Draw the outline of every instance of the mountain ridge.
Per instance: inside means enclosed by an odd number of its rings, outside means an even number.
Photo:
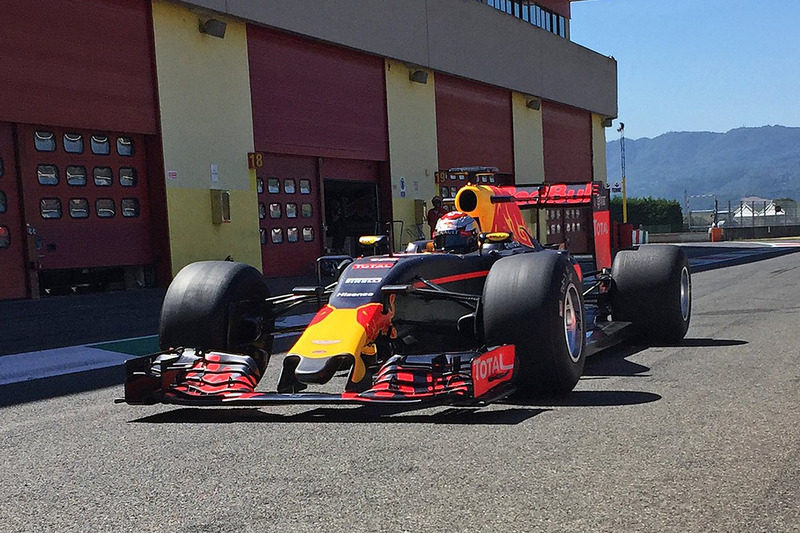
[[[732,201],[737,202],[742,198],[756,196],[769,199],[789,197],[800,200],[800,128],[777,125],[769,126],[736,128],[723,133],[701,131],[695,132],[668,132],[653,138],[625,139],[626,163],[626,192],[629,197],[650,197],[677,200],[683,204],[686,196],[715,195],[720,202]],[[607,176],[610,183],[620,181],[620,139],[615,139],[606,143]]]

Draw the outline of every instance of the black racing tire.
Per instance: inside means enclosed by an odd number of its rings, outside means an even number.
[[[684,251],[679,246],[663,245],[643,245],[637,250],[624,250],[617,253],[612,265],[612,282],[610,290],[611,313],[613,320],[627,321],[634,325],[638,337],[652,343],[671,344],[680,342],[687,332],[691,317],[691,278],[688,259]]]
[[[236,324],[230,324],[230,305],[235,302],[269,298],[269,291],[265,279],[258,270],[246,264],[227,261],[204,261],[188,264],[175,276],[165,295],[160,317],[159,342],[162,349],[185,347],[199,348],[205,351],[213,350],[241,352],[243,346],[252,341],[252,332]]]
[[[583,371],[585,360],[585,321],[581,282],[567,255],[550,250],[521,254],[501,259],[491,267],[484,286],[481,309],[484,339],[487,345],[514,344],[516,357],[515,379],[516,397],[524,399],[538,396],[567,394],[575,387]]]

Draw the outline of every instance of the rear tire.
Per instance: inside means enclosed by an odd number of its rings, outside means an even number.
[[[574,268],[566,255],[551,250],[517,255],[501,259],[492,266],[485,283],[482,301],[482,317],[484,338],[488,346],[514,343],[517,363],[515,381],[518,397],[525,398],[551,394],[567,394],[574,388],[582,374],[585,360],[585,321],[581,284]]]
[[[181,347],[199,348],[205,351],[214,350],[244,354],[257,335],[252,328],[238,323],[228,324],[231,320],[230,305],[235,302],[269,298],[269,292],[265,279],[258,270],[246,264],[227,261],[206,261],[189,264],[178,273],[168,288],[161,311],[159,337],[161,349]]]
[[[691,279],[687,255],[680,247],[667,245],[645,245],[636,250],[624,250],[617,253],[612,266],[612,283],[610,293],[612,316],[614,320],[632,322],[639,336],[647,341],[666,344],[680,342],[687,332],[691,316]]]

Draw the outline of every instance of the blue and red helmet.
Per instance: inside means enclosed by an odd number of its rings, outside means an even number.
[[[433,235],[434,249],[458,253],[468,253],[478,249],[478,229],[477,224],[472,217],[462,212],[457,211],[453,211],[445,214],[437,221]]]

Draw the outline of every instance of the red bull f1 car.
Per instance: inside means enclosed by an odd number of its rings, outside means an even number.
[[[585,357],[633,335],[652,343],[679,343],[688,329],[691,313],[691,281],[687,258],[679,246],[647,245],[611,254],[607,192],[601,183],[500,187],[485,184],[465,185],[455,197],[455,207],[464,220],[443,225],[432,241],[411,243],[406,252],[358,257],[326,256],[317,262],[319,280],[326,266],[334,268],[338,277],[330,284],[296,288],[291,295],[271,296],[262,274],[249,265],[226,261],[193,262],[178,273],[166,293],[160,320],[160,353],[127,361],[124,401],[131,404],[161,403],[205,406],[298,403],[369,403],[417,406],[436,404],[478,405],[508,397],[526,398],[570,393],[582,374]],[[522,209],[564,205],[591,209],[594,226],[594,251],[588,264],[577,260],[568,250],[542,247],[530,233]],[[285,355],[277,384],[261,383],[277,335],[293,332],[300,335]],[[276,320],[311,302],[318,310],[308,325],[298,329],[276,327]],[[387,236],[362,238],[362,243],[379,249],[387,240]],[[335,393],[313,390],[338,379],[342,387]]]

